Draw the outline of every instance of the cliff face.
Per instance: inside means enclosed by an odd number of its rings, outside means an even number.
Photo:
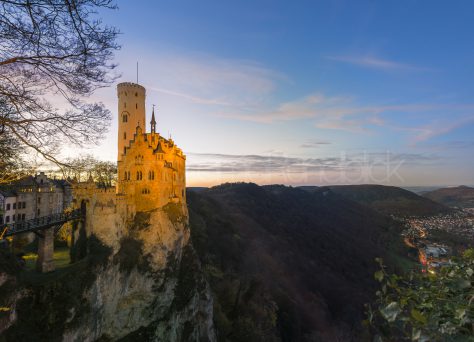
[[[29,279],[21,274],[16,277],[10,276],[0,289],[8,289],[9,295],[2,299],[2,306],[7,305],[12,308],[9,318],[5,319],[3,335],[8,340],[91,341],[99,340],[162,341],[214,341],[215,337],[212,321],[212,300],[209,288],[201,273],[199,262],[189,241],[189,227],[186,207],[177,204],[170,204],[162,208],[147,212],[139,212],[123,226],[104,216],[103,226],[95,225],[93,231],[83,235],[77,233],[76,246],[72,253],[81,254],[80,250],[87,250],[86,256],[67,268],[45,275],[34,275],[39,279]]]

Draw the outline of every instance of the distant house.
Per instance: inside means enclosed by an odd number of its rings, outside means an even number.
[[[0,190],[0,224],[6,223],[10,223],[15,221],[16,204],[16,193],[10,191],[4,190]]]
[[[426,256],[428,259],[433,258],[435,259],[444,258],[448,256],[448,252],[446,249],[446,248],[438,246],[428,246],[425,248],[425,252]]]

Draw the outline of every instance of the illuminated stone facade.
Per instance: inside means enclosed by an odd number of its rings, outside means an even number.
[[[156,123],[154,109],[152,114],[150,134],[145,132],[145,88],[137,84],[131,83],[120,83],[117,87],[119,120],[118,137],[118,171],[117,194],[125,199],[125,203],[128,207],[127,212],[147,211],[162,207],[168,203],[185,203],[185,156],[180,148],[175,145],[172,139],[166,139],[156,132]]]

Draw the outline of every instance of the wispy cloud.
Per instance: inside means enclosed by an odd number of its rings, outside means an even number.
[[[167,96],[172,99],[193,104],[198,112],[220,117],[262,123],[269,123],[300,120],[305,120],[317,128],[329,130],[339,130],[364,134],[376,131],[378,127],[410,132],[410,141],[414,144],[428,140],[439,135],[446,134],[470,122],[468,110],[474,110],[474,105],[407,104],[366,104],[351,96],[330,96],[320,93],[311,93],[303,97],[276,103],[277,90],[287,79],[285,75],[253,61],[221,58],[215,56],[199,54],[174,54],[169,55],[154,56],[145,60],[151,65],[142,67],[154,71],[144,76],[147,89]],[[388,70],[420,70],[424,68],[370,56],[329,56],[327,58],[335,61]],[[408,118],[412,113],[433,113],[424,125],[419,123],[410,127],[396,127],[397,120],[389,120],[402,115]],[[454,123],[445,122],[446,112],[455,113],[452,117],[457,118]]]
[[[411,143],[415,144],[449,132],[474,122],[474,117],[470,114],[474,109],[474,104],[432,104],[426,103],[416,104],[368,105],[360,105],[351,97],[343,96],[329,97],[322,94],[312,94],[300,99],[282,103],[277,105],[273,108],[246,110],[239,108],[232,108],[233,112],[219,112],[218,116],[262,123],[272,123],[282,121],[305,120],[312,120],[315,127],[322,129],[339,130],[357,133],[368,133],[374,131],[378,127],[383,127],[394,130],[411,132]],[[407,118],[415,113],[430,113],[430,117],[425,125],[403,126],[392,123],[389,117],[395,115]],[[451,113],[448,120],[446,113]]]
[[[178,97],[190,101],[191,103],[209,105],[216,105],[229,106],[232,104],[218,99],[206,98],[205,98],[183,93],[161,88],[151,86],[147,89],[161,93]]]
[[[315,148],[326,145],[330,145],[332,143],[327,141],[311,140],[309,140],[300,145],[301,148]]]
[[[446,122],[447,121],[440,121],[438,120],[429,124],[411,129],[416,131],[417,133],[412,140],[413,145],[426,141],[438,136],[444,135],[464,126],[474,124],[474,115],[469,116],[460,118]]]
[[[148,61],[152,65],[143,67],[154,71],[145,77],[147,89],[178,98],[194,104],[220,106],[242,106],[242,104],[254,105],[261,102],[275,90],[278,81],[285,79],[285,75],[270,69],[254,61],[222,58],[210,55],[198,54],[191,54],[185,55],[176,54],[172,55],[155,56]]]
[[[326,171],[347,171],[361,168],[362,167],[384,167],[392,163],[408,165],[420,165],[440,161],[439,157],[433,154],[409,153],[395,153],[385,152],[369,153],[365,152],[348,154],[342,151],[339,157],[313,158],[308,158],[288,156],[258,155],[241,155],[202,153],[187,153],[188,158],[187,163],[187,171],[194,172],[222,172],[237,173],[241,172],[254,173],[273,173],[278,172],[301,173],[306,173]]]
[[[374,125],[379,126],[384,124],[384,120],[380,116],[380,114],[388,111],[393,111],[411,109],[417,108],[417,105],[401,106],[360,106],[354,103],[352,98],[348,97],[330,97],[320,94],[312,94],[301,99],[293,101],[281,103],[272,109],[248,111],[236,109],[232,112],[222,112],[218,114],[219,116],[249,121],[264,123],[270,123],[280,121],[286,121],[306,119],[310,119],[314,121],[314,125],[318,128],[327,129],[341,130],[353,132],[367,132],[369,127]]]
[[[437,151],[450,150],[455,150],[470,149],[474,148],[474,141],[466,140],[455,140],[451,141],[447,141],[439,142],[434,143],[430,142],[423,143],[423,142],[417,144],[417,146],[424,149],[428,149]]]
[[[372,56],[327,56],[326,59],[338,62],[346,63],[364,67],[385,70],[391,70],[395,71],[399,70],[416,71],[427,71],[432,69],[427,68],[398,62],[386,59],[384,59]]]

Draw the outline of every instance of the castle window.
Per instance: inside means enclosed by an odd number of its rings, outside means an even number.
[[[126,108],[126,102],[124,102],[124,108]]]
[[[126,132],[124,132],[124,141],[126,138]]]
[[[124,123],[128,122],[128,120],[127,115],[123,115],[123,121]]]
[[[130,171],[129,171],[127,176],[127,180],[130,180],[131,176],[130,178]]]
[[[136,102],[136,110],[138,108],[138,104]]]
[[[125,180],[127,180],[127,173],[125,170],[124,179]]]
[[[137,91],[135,94],[136,98],[138,95]]]

